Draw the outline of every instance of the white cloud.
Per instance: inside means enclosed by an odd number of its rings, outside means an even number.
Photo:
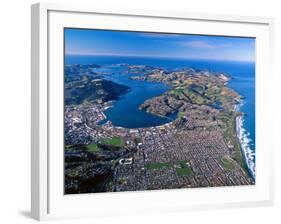
[[[190,41],[186,42],[181,42],[181,45],[188,47],[196,48],[209,49],[213,49],[229,47],[231,45],[229,44],[212,44],[206,41]]]

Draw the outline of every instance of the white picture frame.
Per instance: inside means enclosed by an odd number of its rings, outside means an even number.
[[[32,161],[31,175],[32,179],[31,188],[31,214],[34,219],[41,220],[107,216],[146,213],[184,211],[194,209],[206,209],[232,207],[242,207],[268,205],[273,203],[273,149],[270,132],[265,131],[270,129],[269,115],[272,102],[267,100],[272,92],[270,85],[270,78],[273,74],[272,68],[273,30],[273,19],[269,18],[180,12],[117,9],[103,9],[92,6],[66,5],[61,4],[39,3],[32,6],[32,105]],[[62,100],[63,84],[63,56],[62,48],[63,42],[62,33],[63,27],[75,27],[146,31],[158,31],[187,32],[201,34],[244,36],[252,36],[257,38],[256,65],[256,116],[257,174],[256,185],[252,186],[219,188],[167,190],[138,192],[109,193],[74,195],[64,195],[61,187],[63,182],[63,154],[61,126],[63,126]],[[183,29],[184,25],[189,25],[188,29]]]

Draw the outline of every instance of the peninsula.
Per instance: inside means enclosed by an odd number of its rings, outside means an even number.
[[[243,156],[236,130],[236,118],[244,115],[235,109],[243,97],[228,86],[228,81],[232,78],[225,74],[203,71],[190,68],[172,71],[145,65],[118,64],[113,66],[118,71],[118,75],[137,82],[154,83],[161,83],[168,86],[167,91],[144,101],[137,107],[141,110],[159,117],[169,118],[169,122],[159,126],[128,128],[114,126],[111,121],[101,122],[106,119],[105,112],[115,104],[120,98],[133,91],[131,87],[115,82],[109,78],[117,72],[103,72],[100,65],[67,65],[65,71],[65,194],[81,193],[169,189],[195,187],[233,186],[254,184],[255,180],[249,175]],[[126,119],[126,114],[122,114],[122,119]]]

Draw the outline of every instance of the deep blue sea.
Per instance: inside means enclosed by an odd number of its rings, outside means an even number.
[[[145,127],[159,125],[169,122],[174,117],[168,118],[161,118],[139,110],[138,106],[145,100],[161,94],[170,88],[162,83],[155,83],[143,82],[129,79],[129,75],[122,75],[122,69],[114,67],[110,68],[110,65],[125,63],[135,65],[147,65],[164,68],[168,70],[174,70],[182,68],[192,68],[209,71],[226,73],[232,77],[228,85],[245,98],[239,108],[245,115],[239,123],[239,137],[250,172],[255,176],[255,63],[245,62],[216,61],[181,59],[156,58],[107,56],[81,56],[67,55],[65,58],[65,64],[96,64],[109,66],[108,71],[114,74],[105,78],[131,87],[131,91],[124,95],[109,109],[105,113],[108,120],[111,120],[114,125],[131,128],[140,127]]]

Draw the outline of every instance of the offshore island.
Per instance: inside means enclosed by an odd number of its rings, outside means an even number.
[[[104,66],[95,64],[83,65],[65,65],[65,194],[104,192],[133,191],[143,190],[230,186],[247,185],[255,184],[255,180],[250,173],[245,161],[237,133],[237,121],[244,115],[237,109],[243,97],[227,85],[231,77],[225,74],[188,68],[171,71],[161,68],[144,65],[114,64],[109,69]],[[163,85],[165,89],[137,105],[137,109],[145,116],[155,117],[158,125],[145,125],[137,127],[115,125],[107,116],[107,112],[117,107],[117,103],[133,91],[132,87],[113,81],[116,75],[137,83]],[[130,115],[125,113],[119,115],[123,121]]]

